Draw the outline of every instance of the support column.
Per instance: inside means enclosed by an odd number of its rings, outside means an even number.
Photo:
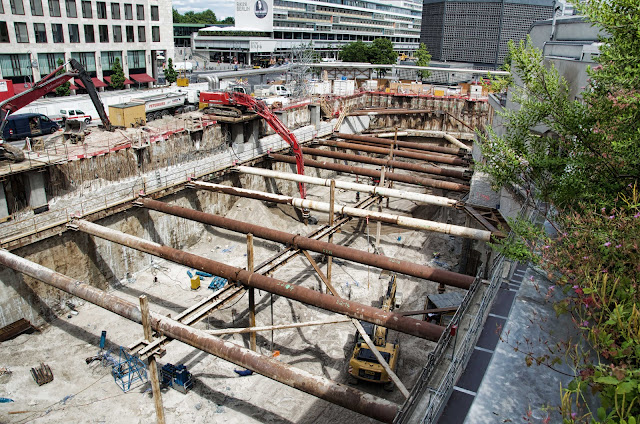
[[[33,209],[35,214],[41,213],[46,211],[49,209],[46,195],[44,173],[40,172],[29,172],[25,174],[25,183],[29,205]]]
[[[4,183],[0,182],[0,222],[2,222],[6,221],[9,217],[9,211],[4,188]]]
[[[321,110],[320,106],[316,105],[309,105],[310,117],[310,124],[314,126],[317,130],[321,122]]]
[[[253,144],[253,146],[257,145],[259,138],[260,120],[258,119],[254,119],[256,120],[249,121],[248,126],[249,124],[248,144],[249,143]]]
[[[235,124],[231,124],[231,131],[232,143],[235,144],[239,144],[237,145],[244,143],[244,124],[242,123],[239,123]]]
[[[250,273],[254,273],[254,258],[253,239],[253,235],[249,233],[247,236],[247,269]],[[256,327],[255,312],[255,288],[249,288],[249,313],[250,327]],[[251,350],[256,351],[256,331],[251,331],[250,336]]]
[[[162,397],[160,387],[157,366],[155,355],[151,355],[148,359],[150,375],[150,379],[152,387],[152,391],[158,424],[165,424],[165,420],[162,401]],[[149,314],[149,305],[146,295],[142,295],[138,298],[140,302],[141,318],[145,338],[150,344],[153,340],[153,336]]]

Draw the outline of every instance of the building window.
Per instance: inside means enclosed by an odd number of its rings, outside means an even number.
[[[158,6],[151,6],[151,20],[154,21],[159,21],[159,11]]]
[[[77,52],[75,53],[71,53],[72,58],[77,60],[84,68],[88,72],[96,72],[96,67],[95,52]]]
[[[97,7],[97,15],[98,19],[107,19],[107,10],[106,3],[104,2],[98,2],[96,3]]]
[[[65,61],[64,54],[62,53],[39,53],[38,56],[38,62],[41,75],[47,75],[53,71],[58,67],[58,59]]]
[[[106,74],[108,70],[112,70],[113,64],[117,58],[122,66],[122,53],[119,51],[102,51],[101,54],[101,63],[103,71]]]
[[[9,43],[10,41],[7,23],[3,21],[4,22],[0,22],[0,42],[5,43]]]
[[[152,42],[160,42],[160,35],[159,26],[152,26]]]
[[[92,9],[91,2],[89,1],[84,0],[81,2],[82,14],[83,18],[92,18]]]
[[[99,25],[99,38],[101,43],[107,43],[109,42],[108,31],[108,26],[106,25]]]
[[[30,0],[31,12],[32,16],[44,16],[42,4],[42,0]]]
[[[4,14],[5,13],[4,9],[3,0],[0,0],[0,14]]]
[[[112,27],[113,37],[113,41],[116,42],[122,42],[122,37],[121,26],[119,25],[115,25]]]
[[[95,41],[95,37],[93,25],[84,25],[85,42],[88,43],[94,43]]]
[[[136,5],[137,15],[137,20],[144,20],[144,5]]]
[[[65,0],[66,13],[67,17],[72,18],[73,18],[77,17],[77,13],[76,2],[75,0]]]
[[[145,27],[141,26],[139,26],[138,29],[138,42],[146,42],[146,38]]]
[[[126,26],[126,41],[129,42],[135,42],[134,35],[134,27],[132,26]]]
[[[60,5],[59,0],[49,0],[49,12],[51,17],[60,17],[61,15]]]
[[[117,19],[117,20],[121,19],[120,8],[120,7],[119,3],[111,3],[111,18],[113,19]]]
[[[0,67],[2,71],[2,74],[5,78],[8,77],[22,76],[31,75],[31,62],[28,54],[8,54],[6,55],[0,55]]]
[[[64,43],[64,39],[63,28],[62,24],[51,24],[53,43]]]
[[[46,28],[44,23],[34,23],[34,27],[35,39],[36,43],[47,43],[47,39]]]
[[[70,24],[68,25],[69,35],[69,42],[72,43],[80,43],[79,28],[77,24]]]
[[[10,0],[10,5],[12,14],[17,15],[23,15],[25,14],[24,10],[23,1],[21,0]]]
[[[16,36],[16,41],[19,43],[29,43],[29,41],[27,29],[27,23],[15,22],[14,24]]]
[[[127,54],[128,63],[129,69],[139,69],[141,68],[146,69],[145,58],[145,50],[139,51],[128,51]]]
[[[126,4],[124,5],[125,15],[125,19],[128,20],[132,20],[133,18],[132,5],[130,4]]]

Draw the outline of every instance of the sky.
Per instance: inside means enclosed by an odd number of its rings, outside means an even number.
[[[197,12],[201,12],[210,8],[215,13],[217,18],[221,20],[227,17],[234,17],[235,1],[225,0],[173,0],[173,7],[182,14],[189,11]]]

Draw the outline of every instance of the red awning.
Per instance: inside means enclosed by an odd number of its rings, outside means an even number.
[[[72,83],[70,83],[70,85],[69,89],[72,90],[77,90],[80,88],[78,87]]]
[[[78,87],[85,88],[85,87],[81,80],[77,79],[74,79],[75,86],[76,84]]]
[[[96,77],[92,77],[91,79],[93,83],[96,88],[105,87],[107,87],[107,84],[106,84]]]
[[[123,84],[128,85],[134,84],[134,82],[125,77]],[[110,76],[106,76],[102,78],[110,85],[111,85],[111,78]]]
[[[15,95],[23,92],[31,88],[33,84],[31,83],[14,83],[13,86]],[[26,84],[26,88],[25,86]]]
[[[130,74],[130,78],[140,83],[142,83],[155,82],[156,80],[147,74],[145,73],[141,73],[143,74]]]

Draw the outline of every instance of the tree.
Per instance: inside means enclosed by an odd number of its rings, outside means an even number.
[[[423,67],[429,66],[431,60],[431,56],[425,44],[421,42],[419,48],[414,55],[417,57],[416,65],[419,66],[425,66]],[[428,78],[431,74],[431,72],[427,70],[421,70],[417,72],[420,78]]]
[[[174,8],[173,11],[173,23],[195,23],[206,24],[229,23],[234,24],[234,19],[229,17],[224,19],[225,20],[219,22],[214,12],[209,9],[201,12],[197,12],[189,11],[182,15]]]
[[[398,55],[393,48],[393,43],[387,38],[376,38],[368,48],[368,59],[370,63],[375,64],[392,64],[396,63]]]
[[[585,355],[584,362],[575,363],[579,376],[561,392],[563,423],[588,422],[636,422],[640,412],[640,373],[640,314],[640,299],[637,288],[640,273],[637,240],[640,235],[640,93],[640,40],[636,33],[640,25],[637,0],[594,0],[578,3],[578,7],[592,23],[602,30],[599,65],[587,71],[590,78],[579,100],[570,97],[567,83],[552,65],[545,65],[542,53],[523,41],[509,46],[513,78],[509,83],[510,94],[519,107],[503,113],[506,132],[499,136],[491,131],[483,137],[484,170],[492,176],[497,186],[514,185],[549,205],[554,214],[546,216],[559,230],[558,237],[537,239],[524,231],[514,231],[516,241],[524,241],[560,290],[568,294],[557,306],[558,310],[570,311],[585,340],[598,354]],[[573,413],[571,408],[584,407],[584,392],[597,391],[603,406],[595,412]],[[503,242],[502,247],[513,247],[513,238]],[[589,362],[596,355],[604,364]]]
[[[120,89],[124,88],[124,84],[125,78],[124,74],[119,58],[115,58],[114,62],[112,66],[111,86],[116,89]]]
[[[170,85],[171,84],[177,80],[177,72],[174,68],[173,66],[173,62],[171,58],[169,58],[166,66],[164,70],[164,74],[166,82]]]
[[[69,96],[70,94],[70,82],[68,81],[56,88],[56,95],[59,96]],[[56,75],[60,75],[66,72],[67,71],[63,68],[56,73]],[[59,66],[63,65],[63,61],[60,57],[57,62],[58,67]]]
[[[346,62],[369,62],[368,52],[368,48],[366,44],[360,40],[344,45],[339,53],[339,58]]]
[[[235,19],[232,17],[228,17],[219,22],[219,23],[224,24],[234,25],[235,23]]]

